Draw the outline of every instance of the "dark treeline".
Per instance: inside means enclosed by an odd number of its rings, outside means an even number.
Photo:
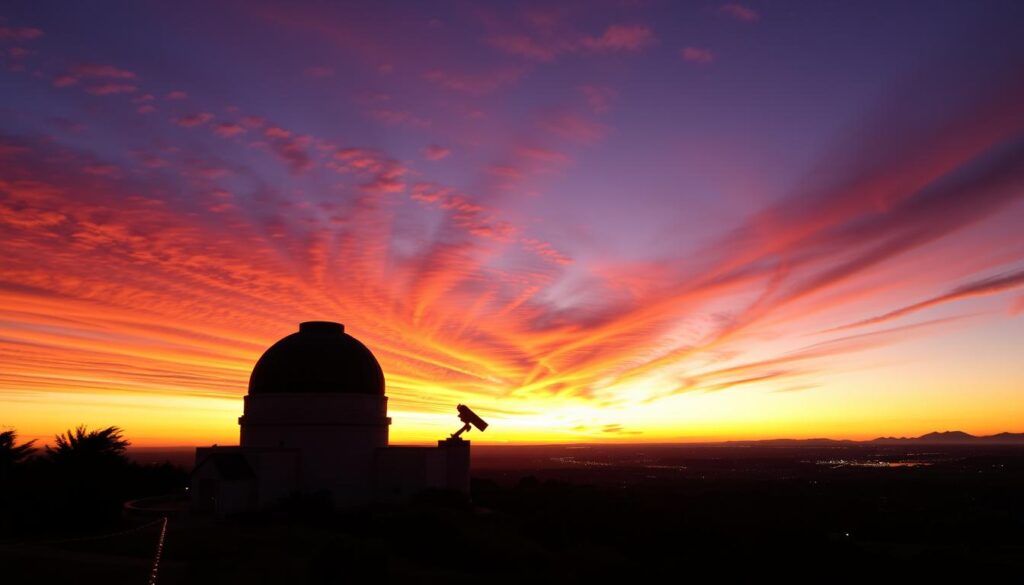
[[[116,525],[121,517],[122,504],[128,500],[183,489],[187,482],[187,472],[168,463],[149,465],[136,464],[127,458],[125,451],[129,444],[117,426],[91,431],[81,426],[56,436],[52,445],[37,449],[34,441],[19,444],[15,430],[0,431],[0,539],[19,539],[44,535],[87,532]]]

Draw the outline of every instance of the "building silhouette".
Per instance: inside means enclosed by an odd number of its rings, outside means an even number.
[[[356,506],[376,501],[399,500],[431,487],[469,493],[470,443],[457,437],[438,441],[437,447],[390,446],[384,373],[368,347],[346,333],[341,323],[314,321],[301,323],[298,331],[279,340],[262,355],[252,372],[240,424],[240,446],[198,447],[191,483],[193,510],[224,515],[267,508],[292,495],[326,495],[336,507]]]

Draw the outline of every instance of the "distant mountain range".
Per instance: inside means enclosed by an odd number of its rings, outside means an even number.
[[[945,431],[943,432],[933,432],[917,437],[881,437],[874,439],[871,443],[892,443],[899,444],[908,443],[955,444],[959,443],[966,444],[1024,444],[1024,433],[1012,433],[1006,432],[985,436],[976,436],[960,431]]]
[[[787,447],[811,446],[816,445],[824,446],[842,444],[850,445],[854,444],[867,445],[874,444],[885,445],[889,444],[894,445],[924,444],[939,445],[1019,445],[1024,446],[1024,433],[1013,433],[1005,432],[993,435],[983,436],[976,436],[960,431],[945,431],[943,432],[933,432],[917,437],[880,437],[872,440],[858,441],[843,439],[814,438],[804,439],[774,439],[747,441],[730,441],[725,444],[738,444]]]

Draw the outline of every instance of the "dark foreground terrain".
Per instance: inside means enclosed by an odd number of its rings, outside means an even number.
[[[297,502],[275,514],[220,522],[178,515],[168,520],[157,583],[357,583],[381,579],[392,582],[636,582],[646,575],[669,574],[676,581],[710,578],[727,581],[764,580],[774,575],[789,580],[830,581],[951,579],[959,575],[975,583],[1002,574],[1015,581],[1024,569],[1024,450],[1021,446],[778,442],[722,445],[475,447],[472,503],[446,493],[423,494],[409,505],[340,513],[326,513],[311,502]],[[159,516],[126,518],[100,534],[83,527],[63,527],[59,542],[19,541],[10,534],[0,549],[3,583],[147,583],[162,523]]]

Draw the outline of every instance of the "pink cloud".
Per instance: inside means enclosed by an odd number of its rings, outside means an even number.
[[[335,159],[344,163],[344,167],[337,169],[342,172],[346,172],[351,170],[375,172],[383,166],[380,155],[373,151],[367,149],[351,147],[339,149],[334,154]]]
[[[287,135],[274,137],[270,145],[271,151],[282,161],[288,165],[290,171],[296,175],[304,173],[314,168],[314,162],[306,148],[311,140],[309,136],[302,136],[292,137],[289,132]],[[271,128],[279,130],[279,128]]]
[[[568,265],[572,263],[572,259],[558,251],[554,246],[547,242],[538,239],[528,238],[524,238],[520,241],[524,248],[534,253],[543,258],[560,265]]]
[[[469,233],[479,237],[504,242],[509,241],[515,235],[517,230],[508,222],[498,219],[495,213],[472,201],[468,196],[450,188],[444,187],[431,183],[416,183],[412,188],[410,197],[414,200],[449,212],[452,222]]]
[[[373,193],[389,193],[405,191],[405,184],[403,178],[408,171],[402,164],[373,150],[362,148],[343,148],[336,151],[333,155],[333,160],[325,165],[339,173],[353,173],[363,176],[369,176],[369,180],[359,186],[366,191]]]
[[[614,89],[607,87],[586,85],[579,88],[593,112],[597,114],[603,114],[609,112],[611,101],[616,97],[617,93]]]
[[[142,114],[147,114],[152,113],[156,111],[156,107],[150,104],[143,104],[136,109],[137,113]]]
[[[462,74],[438,70],[431,70],[424,74],[424,78],[450,90],[476,95],[482,95],[490,93],[504,86],[516,83],[527,71],[522,68],[509,68],[496,70],[483,74]]]
[[[292,134],[291,132],[285,129],[279,127],[273,126],[275,127],[269,127],[264,131],[264,135],[269,138],[276,139],[284,139],[289,138]]]
[[[517,167],[509,165],[493,165],[489,168],[489,172],[496,177],[505,181],[517,181],[523,177],[524,175],[523,171]]]
[[[165,99],[174,101],[179,100],[184,100],[188,98],[188,95],[185,91],[176,90],[168,93],[165,97]]]
[[[121,171],[117,166],[106,164],[96,164],[94,165],[86,165],[82,170],[87,173],[92,175],[113,178],[117,178],[121,176]]]
[[[607,52],[637,52],[657,42],[653,32],[647,27],[639,25],[610,25],[601,36],[582,36],[570,31],[564,31],[557,34],[552,31],[545,31],[542,38],[538,38],[525,34],[506,34],[491,36],[486,39],[491,46],[505,53],[537,61],[550,62],[563,53],[582,52],[602,53]]]
[[[525,35],[498,35],[487,39],[490,44],[496,48],[504,52],[540,61],[550,61],[554,59],[560,51],[557,47],[550,45],[546,45]]]
[[[451,152],[450,149],[435,144],[431,144],[423,149],[423,155],[427,160],[436,161],[441,160],[449,156]]]
[[[213,114],[204,112],[187,115],[179,118],[176,120],[176,124],[182,127],[194,127],[206,124],[214,118]]]
[[[61,88],[74,85],[85,79],[104,79],[131,80],[137,77],[135,73],[109,65],[86,63],[73,66],[65,74],[55,77],[52,83],[55,87]],[[122,93],[128,93],[136,91],[136,85],[123,82],[104,82],[90,87],[85,90],[94,95],[106,95]]]
[[[602,52],[609,52],[620,51],[635,52],[653,44],[658,40],[650,28],[640,25],[610,25],[600,37],[585,37],[580,40],[581,45],[590,50]]]
[[[246,129],[241,125],[233,123],[221,123],[216,126],[215,133],[219,136],[226,138],[229,138],[246,132]]]
[[[398,193],[405,190],[405,184],[402,178],[406,174],[406,169],[399,165],[395,165],[381,171],[374,176],[371,180],[360,185],[362,189],[368,192],[380,194],[387,193]]]
[[[168,162],[156,156],[149,154],[141,154],[140,159],[143,165],[147,168],[154,169],[168,167]]]
[[[705,48],[691,47],[687,47],[681,50],[681,57],[686,61],[701,64],[709,64],[715,60],[715,54],[710,50]]]
[[[194,158],[187,158],[182,163],[182,172],[187,176],[209,180],[216,180],[232,175],[234,172],[220,161]],[[153,163],[159,166],[150,168],[160,168],[158,163]]]
[[[392,110],[383,108],[371,110],[368,114],[373,118],[389,125],[401,125],[419,128],[427,128],[431,126],[430,120],[418,117],[409,111],[403,110]]]
[[[0,40],[24,41],[37,39],[43,35],[43,31],[37,28],[29,27],[0,27]]]
[[[735,3],[728,3],[721,6],[720,11],[738,20],[745,22],[754,22],[758,20],[760,16],[758,12],[748,7]]]
[[[1019,270],[976,280],[957,287],[946,293],[895,309],[884,314],[839,327],[833,330],[838,330],[861,327],[889,321],[937,305],[967,298],[996,294],[1011,289],[1024,286],[1024,270]]]
[[[251,129],[254,128],[258,128],[263,126],[267,123],[263,118],[256,116],[246,116],[241,119],[241,124],[246,127]]]
[[[1024,313],[1024,295],[1016,299],[1011,305],[1009,311],[1011,315],[1019,315]]]
[[[520,157],[527,160],[538,163],[559,165],[569,162],[569,157],[561,152],[534,146],[524,146],[516,149],[516,154]]]
[[[607,128],[600,124],[593,122],[573,113],[560,113],[544,117],[538,122],[541,128],[559,137],[583,143],[592,143],[601,140],[607,132]]]
[[[72,67],[69,73],[79,78],[100,78],[123,79],[136,79],[136,73],[125,70],[109,65],[105,65],[88,63],[86,64],[80,64]]]
[[[136,91],[137,87],[131,84],[117,83],[106,83],[88,87],[85,91],[90,94],[99,96],[106,95],[110,95],[124,93],[131,93]]]
[[[213,180],[225,177],[231,175],[232,173],[229,169],[221,167],[205,167],[198,170],[197,174],[204,178]]]
[[[335,71],[332,67],[324,66],[311,66],[306,68],[304,72],[307,77],[316,78],[323,78],[334,77]]]
[[[75,77],[71,75],[62,75],[55,78],[52,83],[54,87],[62,88],[77,84],[79,80]]]

